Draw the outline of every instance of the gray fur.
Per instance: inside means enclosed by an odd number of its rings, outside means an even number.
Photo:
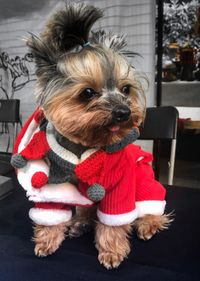
[[[91,42],[93,43],[102,45],[104,47],[113,49],[113,51],[119,52],[124,49],[127,45],[125,38],[122,34],[122,36],[114,34],[111,32],[110,31],[107,35],[105,31],[106,30],[100,30],[96,32],[92,32]]]
[[[30,49],[35,59],[36,67],[36,75],[40,77],[42,75],[47,75],[49,78],[49,74],[55,72],[57,63],[57,59],[56,55],[48,45],[39,37],[31,33],[30,34],[30,38],[26,40],[27,45]],[[51,77],[53,75],[50,75],[50,79]]]
[[[106,30],[100,30],[96,32],[92,32],[92,35],[90,41],[95,44],[99,44],[106,48],[110,48],[111,49],[115,52],[117,52],[128,57],[134,57],[140,54],[130,51],[126,49],[127,44],[126,39],[124,35],[118,35],[111,32],[108,33],[108,34],[104,31]]]
[[[44,32],[44,36],[46,43],[50,45],[55,51],[60,53],[67,52],[79,45],[83,46],[84,44],[88,42],[89,34],[90,30],[92,26],[97,20],[103,16],[102,10],[89,5],[85,5],[84,3],[68,3],[64,9],[54,14],[47,24]]]
[[[32,53],[34,57],[36,66],[36,74],[39,79],[37,81],[36,98],[39,105],[42,105],[45,100],[48,95],[49,97],[49,90],[51,93],[54,89],[55,91],[55,87],[58,83],[55,81],[59,80],[64,79],[63,78],[57,69],[57,63],[58,59],[56,55],[48,45],[39,37],[33,34],[32,33],[30,37],[27,41],[27,45]],[[49,87],[51,84],[51,88]]]
[[[31,34],[30,38],[27,40],[27,44],[35,59],[36,67],[36,74],[38,78],[37,84],[36,95],[37,101],[39,105],[43,105],[46,100],[62,88],[66,86],[68,82],[67,80],[59,70],[58,65],[59,58],[64,54],[77,47],[80,45],[84,45],[88,40],[90,30],[95,21],[103,15],[101,10],[92,6],[87,6],[82,3],[67,3],[64,10],[59,11],[53,15],[47,24],[44,33],[39,37],[35,35]]]

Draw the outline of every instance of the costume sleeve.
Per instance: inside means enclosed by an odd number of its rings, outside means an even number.
[[[69,221],[72,217],[72,213],[71,209],[70,209],[62,203],[45,202],[43,203],[35,203],[34,207],[30,209],[29,213],[29,217],[33,220],[33,222],[40,225],[44,225],[48,226],[57,225],[61,223],[65,223]]]
[[[120,155],[120,162],[118,161],[116,165],[106,175],[106,181],[110,183],[110,188],[107,188],[105,197],[101,201],[97,213],[99,220],[103,223],[107,225],[114,225],[112,226],[128,224],[134,221],[137,217],[137,211],[135,207],[135,173],[134,175],[135,165],[133,159],[124,153]],[[107,186],[106,182],[104,185]]]
[[[164,187],[157,181],[156,181],[154,176],[154,172],[151,165],[150,166],[149,160],[148,153],[147,156],[143,155],[144,156],[140,157],[136,163],[136,206],[138,210],[138,216],[142,216],[146,214],[153,214],[162,215],[164,212],[166,202],[165,201],[165,197],[166,191]]]

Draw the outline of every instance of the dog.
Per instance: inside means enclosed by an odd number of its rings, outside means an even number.
[[[118,267],[123,260],[128,256],[131,248],[129,238],[134,228],[140,239],[148,240],[156,233],[168,227],[170,220],[169,216],[164,214],[165,204],[165,188],[154,179],[152,169],[149,163],[152,159],[151,155],[132,143],[138,136],[138,127],[144,119],[145,113],[145,101],[144,88],[140,77],[128,61],[127,57],[135,55],[126,49],[126,41],[124,37],[108,32],[103,31],[91,32],[94,23],[103,16],[102,10],[82,3],[68,3],[64,9],[57,12],[49,19],[42,34],[38,37],[32,34],[26,42],[35,59],[37,80],[36,91],[36,97],[39,107],[24,126],[16,141],[12,163],[16,169],[19,182],[27,192],[28,199],[35,203],[35,207],[31,209],[29,215],[34,223],[34,230],[35,254],[42,257],[54,253],[60,246],[66,236],[77,237],[95,227],[95,245],[98,251],[98,259],[101,264],[108,269]],[[73,218],[70,205],[76,205],[76,213]]]

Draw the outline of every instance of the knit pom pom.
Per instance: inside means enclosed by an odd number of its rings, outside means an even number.
[[[31,183],[34,188],[38,188],[38,189],[47,184],[48,180],[48,179],[47,175],[43,172],[37,172],[32,176],[31,181]]]
[[[95,184],[97,183],[94,184],[88,188],[87,193],[88,198],[94,202],[97,202],[103,199],[105,195],[105,191],[104,187],[99,184]]]
[[[18,169],[21,168],[25,167],[27,163],[27,161],[22,155],[18,154],[14,154],[11,159],[11,164],[13,167]]]

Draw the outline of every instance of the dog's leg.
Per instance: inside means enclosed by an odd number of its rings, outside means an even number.
[[[167,229],[170,223],[173,219],[170,218],[171,214],[167,215],[146,215],[136,220],[134,223],[135,229],[136,227],[137,234],[140,239],[147,240],[151,239],[152,236],[156,233],[162,230]]]
[[[71,238],[78,237],[90,231],[94,226],[96,218],[96,206],[95,206],[88,208],[80,207],[76,207],[76,214],[73,218],[71,222],[71,224],[68,230],[68,236]]]
[[[129,236],[132,230],[132,226],[130,225],[116,226],[108,226],[98,222],[96,226],[95,243],[97,248],[99,252],[98,258],[100,263],[106,267],[107,269],[116,268],[120,265],[120,264],[128,255],[130,251],[130,247]]]
[[[65,238],[65,232],[67,228],[67,224],[66,223],[62,223],[58,225],[49,226],[37,225],[37,223],[34,227],[34,235],[33,240],[35,243],[35,253],[37,256],[44,257],[53,253],[57,250]]]

